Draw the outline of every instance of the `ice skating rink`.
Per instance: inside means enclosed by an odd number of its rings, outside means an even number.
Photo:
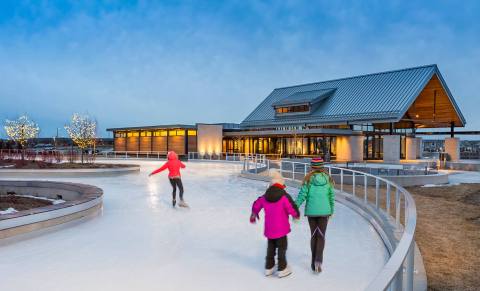
[[[361,290],[372,280],[387,260],[387,252],[379,236],[367,221],[345,206],[337,204],[336,214],[328,226],[324,268],[324,272],[319,275],[312,274],[310,270],[309,229],[305,217],[298,223],[292,223],[292,231],[289,236],[287,258],[294,273],[287,278],[263,277],[263,268],[266,251],[266,240],[263,236],[263,219],[254,226],[248,222],[251,204],[267,187],[267,183],[247,180],[237,177],[240,165],[211,163],[187,163],[187,168],[183,173],[186,200],[192,209],[173,209],[171,205],[171,187],[164,172],[148,179],[147,174],[163,162],[131,161],[142,166],[141,173],[106,177],[61,178],[48,180],[70,181],[91,184],[104,189],[104,204],[102,213],[90,218],[21,236],[0,240],[0,285],[2,290],[194,290]],[[289,192],[295,198],[298,190],[289,187]],[[22,179],[43,179],[37,176]],[[10,178],[2,175],[1,180]]]

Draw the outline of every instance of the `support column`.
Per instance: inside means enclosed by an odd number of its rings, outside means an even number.
[[[458,161],[460,158],[460,140],[459,138],[451,137],[449,138],[445,138],[445,151],[448,155],[449,154],[451,161]]]
[[[202,155],[206,153],[209,154],[220,154],[222,151],[223,129],[223,125],[211,124],[197,124],[197,149]]]
[[[406,137],[406,141],[405,139],[406,144],[406,148],[405,159],[408,160],[415,160],[417,157],[417,152],[418,148],[417,143],[417,139],[414,137]]]
[[[338,136],[336,139],[336,151],[337,161],[343,161],[341,162],[350,161],[354,161],[356,162],[363,161],[363,156],[364,156],[363,152],[364,148],[363,144],[364,142],[364,136]]]
[[[400,161],[400,139],[401,139],[400,135],[384,135],[383,138],[383,161],[386,163],[399,163]]]
[[[423,157],[423,141],[421,137],[416,137],[417,149],[417,159],[422,159]]]

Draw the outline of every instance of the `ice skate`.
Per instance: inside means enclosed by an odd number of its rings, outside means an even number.
[[[274,267],[270,268],[272,269],[265,269],[265,276],[268,276],[266,277],[273,275],[274,273]]]
[[[176,199],[172,199],[172,206],[175,207],[176,205]]]
[[[288,265],[284,270],[280,271],[277,272],[277,274],[278,278],[282,278],[290,275],[292,274],[292,272]]]
[[[179,207],[189,208],[189,206],[184,200],[180,200],[179,205]]]
[[[315,262],[314,265],[314,272],[316,273],[320,273],[322,272],[321,263],[319,262]]]

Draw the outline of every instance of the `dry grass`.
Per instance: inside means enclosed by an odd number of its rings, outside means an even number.
[[[408,189],[415,199],[417,205],[418,217],[416,240],[423,256],[428,278],[429,290],[480,290],[480,284],[480,184],[462,184],[457,186],[435,187],[430,188],[412,187]]]
[[[461,185],[437,187],[410,187],[406,189],[413,195],[416,203],[418,216],[416,234],[416,241],[422,253],[427,273],[429,290],[480,290],[480,184],[461,184]],[[369,186],[367,190],[369,202],[375,203],[375,187]],[[384,210],[386,205],[385,196],[386,189],[383,185],[379,190],[382,194],[379,203]],[[355,187],[357,196],[363,198],[365,193],[363,185]],[[394,193],[392,190],[391,203],[391,214],[394,214]],[[352,186],[344,185],[344,191],[352,193]]]

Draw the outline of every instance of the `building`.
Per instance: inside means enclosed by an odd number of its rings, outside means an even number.
[[[356,161],[376,159],[382,159],[387,162],[398,162],[402,159],[415,159],[421,156],[421,139],[415,135],[418,128],[449,128],[452,136],[445,140],[445,147],[455,161],[459,156],[459,139],[454,137],[455,127],[464,127],[466,122],[437,66],[424,66],[358,76],[274,89],[238,126],[227,124],[200,124],[193,126],[166,126],[108,129],[114,132],[116,151],[164,151],[172,149],[182,154],[192,151],[203,153],[256,153],[269,155],[273,157],[300,157],[322,155],[337,161]],[[169,133],[173,130],[182,132],[183,136],[175,147]],[[161,148],[152,140],[155,134],[163,134],[167,141],[163,141]],[[192,142],[191,148],[188,139],[196,139],[196,143]]]

